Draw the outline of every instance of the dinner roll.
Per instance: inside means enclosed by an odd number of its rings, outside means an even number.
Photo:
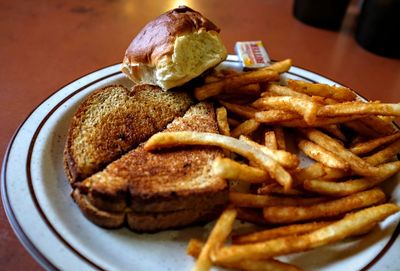
[[[220,29],[206,18],[199,13],[185,6],[181,6],[163,14],[146,25],[133,40],[126,51],[122,67],[122,71],[132,80],[136,83],[141,84],[150,84],[157,85],[166,90],[183,84],[200,75],[206,70],[215,66],[224,60],[227,54],[224,46],[218,35]]]

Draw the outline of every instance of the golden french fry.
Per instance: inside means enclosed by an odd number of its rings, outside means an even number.
[[[261,208],[268,206],[307,206],[327,201],[326,197],[312,197],[307,198],[299,197],[285,197],[265,195],[259,195],[243,193],[235,192],[230,192],[229,196],[229,200],[231,204],[238,207],[242,207]]]
[[[286,150],[286,144],[284,131],[282,127],[277,127],[279,126],[273,128],[273,130],[274,130],[277,142],[278,149],[282,150]]]
[[[292,188],[288,190],[284,190],[282,186],[277,183],[270,183],[272,184],[267,184],[257,189],[257,194],[263,195],[268,194],[288,195],[289,196],[301,196],[305,194],[304,192],[294,188]]]
[[[150,151],[162,148],[171,147],[190,145],[206,145],[217,146],[239,154],[259,165],[270,174],[270,176],[282,185],[287,189],[291,188],[292,184],[292,176],[275,160],[266,155],[264,152],[246,142],[230,137],[218,134],[198,132],[187,132],[164,132],[155,134],[145,143],[144,148],[145,150]]]
[[[339,127],[339,125],[337,124],[330,124],[332,125],[321,126],[320,128],[325,131],[329,134],[330,134],[339,139],[345,142],[347,139],[346,137]]]
[[[313,101],[311,97],[306,94],[299,92],[295,91],[292,89],[286,86],[282,86],[277,84],[272,83],[267,85],[267,92],[275,94],[281,96],[291,96],[304,99],[309,99],[307,100]],[[263,97],[262,94],[261,97]]]
[[[302,186],[303,181],[307,179],[314,179],[322,177],[325,173],[324,167],[322,164],[318,163],[314,163],[310,165],[310,166],[296,170],[292,173],[293,176],[296,181],[296,186],[298,185]]]
[[[235,128],[231,133],[231,136],[236,138],[240,136],[241,135],[249,135],[256,131],[260,125],[260,123],[253,119],[250,119],[245,121],[236,127]]]
[[[199,255],[194,267],[193,266],[192,271],[204,271],[209,270],[212,264],[209,256],[211,251],[217,249],[222,246],[225,241],[231,233],[235,219],[237,214],[235,209],[231,209],[227,209],[221,214],[211,232]]]
[[[326,202],[319,203],[309,206],[278,206],[264,207],[263,213],[264,215],[264,219],[269,223],[288,223],[313,219],[320,218],[332,217],[357,209],[365,207],[382,202],[385,198],[385,194],[377,188],[350,195],[349,196]]]
[[[273,70],[279,73],[283,73],[288,71],[292,65],[292,60],[290,59],[285,59],[285,60],[273,63],[273,64],[262,69],[266,69]]]
[[[236,161],[226,158],[216,158],[212,165],[211,174],[225,179],[232,180],[237,180],[252,183],[262,183],[266,182],[269,178],[268,173],[260,169],[236,162]]]
[[[215,263],[222,262],[226,263],[231,262],[237,262],[242,260],[259,259],[265,259],[282,255],[310,250],[318,247],[336,242],[358,233],[359,230],[381,221],[393,214],[398,212],[400,208],[394,204],[384,204],[364,209],[347,215],[342,219],[329,225],[308,233],[298,236],[293,236],[283,237],[253,244],[237,245],[227,246],[215,251],[211,254],[211,258]]]
[[[307,99],[304,99],[291,96],[277,96],[275,97],[267,97],[261,98],[254,102],[252,105],[257,108],[264,109],[269,109],[269,108],[273,109],[284,110],[297,113],[304,117],[304,120],[308,123],[313,123],[317,116],[318,108],[318,104],[314,102]]]
[[[380,135],[380,133],[374,129],[369,127],[362,122],[361,120],[365,118],[360,118],[356,120],[347,121],[349,122],[344,122],[343,125],[351,130],[355,131],[358,134],[364,137],[371,138],[379,137]]]
[[[264,145],[268,148],[272,150],[276,150],[278,149],[277,144],[276,136],[274,131],[266,131],[264,135]]]
[[[247,271],[300,271],[303,270],[293,265],[281,262],[274,259],[269,259],[265,260],[252,260],[246,261],[246,260],[236,263],[232,263],[228,264],[220,263],[221,267],[237,269]],[[190,239],[189,243],[187,247],[187,254],[195,258],[197,258],[205,243],[197,239]]]
[[[381,103],[371,102],[366,103],[358,101],[352,102],[347,102],[323,106],[318,109],[317,115],[323,117],[335,116],[350,115],[358,115],[362,114],[377,115],[400,116],[400,103],[398,104]]]
[[[349,164],[343,159],[335,154],[324,148],[308,140],[301,139],[300,141],[299,139],[298,145],[299,149],[304,152],[307,156],[320,163],[328,167],[335,168],[343,169],[344,170],[348,170],[349,168]]]
[[[233,75],[237,75],[239,72],[233,69],[221,69],[218,71],[221,77],[231,76]]]
[[[393,116],[377,116],[371,115],[373,116],[368,116],[359,120],[366,126],[376,131],[381,135],[389,135],[394,133],[398,131],[398,129],[393,123],[393,119],[390,122],[390,118],[394,118]]]
[[[301,131],[312,141],[317,144],[334,153],[343,159],[349,164],[351,169],[356,173],[362,176],[376,176],[380,174],[380,172],[377,168],[366,162],[362,159],[345,148],[336,140],[321,132],[315,129],[302,129]]]
[[[250,95],[259,95],[261,90],[261,88],[259,84],[251,84],[240,87],[241,88],[231,90],[231,93],[235,94]]]
[[[225,107],[220,107],[216,109],[216,115],[218,127],[221,134],[228,136],[230,135],[230,130],[227,117],[227,111]]]
[[[351,172],[340,169],[334,168],[332,168],[324,166],[324,169],[325,173],[321,178],[321,179],[330,180],[336,180],[341,178],[346,177],[351,175]],[[310,179],[312,179],[311,177]]]
[[[363,154],[365,154],[372,151],[377,148],[385,144],[391,143],[392,142],[400,138],[400,132],[397,132],[397,133],[390,135],[377,138],[365,142],[361,142],[354,145],[350,148],[350,151],[358,155]]]
[[[297,156],[289,152],[282,150],[274,150],[270,149],[265,146],[261,145],[256,142],[245,136],[241,136],[240,135],[239,140],[243,141],[258,149],[277,162],[281,165],[286,168],[292,169],[297,167],[299,163],[299,160]]]
[[[301,116],[298,113],[286,111],[284,110],[273,109],[269,110],[256,112],[254,114],[254,119],[262,123],[278,123],[283,121],[294,120],[300,120]]]
[[[337,86],[331,86],[324,84],[320,84],[310,83],[302,81],[296,80],[291,80],[287,80],[289,86],[296,91],[307,94],[313,96],[320,96],[330,98],[341,101],[351,101],[356,99],[356,95],[353,91],[348,88]]]
[[[382,171],[382,175],[374,177],[367,177],[341,182],[333,182],[321,180],[315,180],[311,179],[309,180],[305,180],[303,185],[306,190],[329,196],[339,197],[348,195],[363,191],[377,185],[396,173],[400,172],[400,161],[380,165],[379,167]]]
[[[369,156],[364,158],[365,161],[372,165],[378,165],[385,162],[389,161],[400,152],[400,140],[397,140],[385,148]]]
[[[204,242],[201,241],[201,240],[193,238],[191,238],[187,246],[186,251],[187,255],[189,255],[195,258],[197,258],[199,255],[201,251],[204,246]]]
[[[266,223],[263,217],[262,210],[261,208],[250,208],[236,207],[237,213],[237,219],[246,222],[251,223],[257,225],[265,225]]]
[[[250,271],[302,271],[302,269],[296,266],[273,259],[266,259],[264,260],[245,260],[237,262],[231,263],[221,263],[221,266],[224,267],[237,270]]]
[[[328,117],[317,117],[313,123],[308,123],[303,119],[299,119],[283,120],[278,122],[274,122],[271,124],[279,124],[280,126],[287,127],[319,127],[334,124],[348,123],[350,121],[362,118],[364,117],[361,115],[352,115],[350,116]],[[265,121],[261,121],[263,120],[259,118],[258,119],[256,114],[255,113],[255,117],[259,122],[268,123]]]
[[[247,72],[242,73],[226,77],[219,81],[209,83],[196,88],[195,88],[194,92],[194,96],[199,100],[204,100],[210,97],[218,95],[223,93],[228,90],[238,88],[248,84],[279,80],[279,75],[276,71],[269,69],[261,69],[263,70],[258,70]]]
[[[238,244],[255,243],[269,240],[292,235],[298,235],[310,232],[328,225],[334,222],[328,222],[322,221],[320,222],[312,222],[301,224],[295,224],[273,228],[241,235],[236,235],[232,236],[232,244]]]
[[[257,111],[257,110],[249,106],[235,104],[222,101],[219,101],[227,110],[233,112],[233,113],[245,118],[249,119],[254,118],[255,114]]]

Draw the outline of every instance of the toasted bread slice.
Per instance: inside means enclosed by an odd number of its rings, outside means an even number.
[[[212,218],[212,214],[216,213],[227,202],[228,188],[226,181],[211,174],[211,164],[214,159],[222,155],[221,149],[211,147],[192,147],[169,150],[153,153],[144,150],[142,143],[141,145],[107,166],[103,171],[99,172],[84,180],[76,189],[80,189],[80,194],[84,194],[87,200],[94,208],[114,214],[128,212],[128,225],[132,230],[147,231],[159,230],[177,226],[181,226]],[[218,132],[213,105],[209,103],[199,103],[188,110],[183,117],[177,118],[169,125],[165,131],[181,131]],[[156,227],[150,223],[154,217],[165,217],[163,224]],[[99,217],[94,219],[85,213],[94,223],[98,224]],[[182,221],[176,221],[171,217],[182,217]]]
[[[124,87],[112,85],[96,91],[87,97],[79,107],[72,120],[68,134],[64,154],[65,173],[72,184],[78,182],[100,170],[109,163],[118,158],[129,150],[134,148],[154,133],[160,131],[177,116],[182,116],[193,102],[191,98],[187,93],[170,91],[166,93],[157,87],[149,85],[136,86],[130,91]]]

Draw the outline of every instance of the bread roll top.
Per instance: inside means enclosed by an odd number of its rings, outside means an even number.
[[[179,6],[179,7],[169,11],[161,15],[157,18],[146,25],[133,40],[126,51],[125,57],[132,63],[134,62],[144,64],[151,66],[155,66],[159,59],[163,56],[168,55],[172,55],[174,50],[174,42],[177,37],[190,33],[204,31],[214,31],[219,33],[220,29],[213,23],[198,12],[191,9],[185,6]]]

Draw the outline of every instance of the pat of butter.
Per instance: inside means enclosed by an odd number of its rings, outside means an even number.
[[[242,62],[244,68],[260,68],[268,66],[270,64],[270,60],[269,56],[264,47],[262,41],[242,41],[237,43],[236,41],[235,50],[239,58]]]

